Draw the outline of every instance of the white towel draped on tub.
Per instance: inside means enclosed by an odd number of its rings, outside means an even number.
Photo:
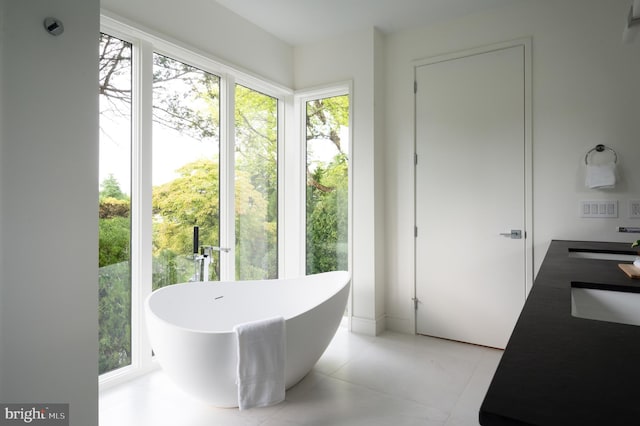
[[[616,173],[615,171],[616,167],[615,163],[608,163],[596,165],[588,164],[586,167],[586,187],[593,189],[607,189],[614,188],[616,183]]]
[[[255,407],[261,407],[279,403],[285,399],[285,322],[283,317],[276,317],[263,320],[240,324],[234,327],[237,336],[238,358],[237,376],[239,409],[243,410]]]

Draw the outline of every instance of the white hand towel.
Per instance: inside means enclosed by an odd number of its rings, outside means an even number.
[[[283,317],[276,317],[263,320],[240,324],[234,327],[237,336],[238,360],[237,376],[239,409],[243,410],[255,407],[262,407],[279,403],[285,399],[285,322]]]
[[[614,188],[616,183],[616,175],[615,170],[616,166],[614,162],[596,165],[586,165],[586,179],[585,183],[588,188],[595,189],[603,189]]]

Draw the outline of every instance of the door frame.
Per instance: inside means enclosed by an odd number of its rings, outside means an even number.
[[[417,145],[418,141],[417,128],[417,71],[419,67],[491,52],[518,46],[523,46],[524,54],[524,124],[524,189],[524,205],[525,216],[524,220],[525,252],[525,299],[533,286],[533,249],[534,245],[533,218],[533,173],[532,124],[532,37],[527,37],[512,40],[448,53],[416,60],[412,62],[412,67],[414,83],[413,110],[413,139],[414,159],[417,159]],[[417,242],[416,236],[414,232],[413,259],[413,291],[414,311],[412,317],[414,334],[417,334],[417,306],[419,302],[417,298]],[[413,174],[414,208],[413,212],[414,220],[414,231],[417,227],[417,199],[418,195],[417,186],[417,161],[414,161]]]

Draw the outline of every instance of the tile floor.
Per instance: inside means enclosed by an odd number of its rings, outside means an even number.
[[[214,408],[191,398],[174,386],[161,370],[100,393],[100,426],[218,426],[250,425],[273,426],[316,425],[350,425],[383,426],[420,425],[459,426],[478,425],[478,410],[503,351],[422,336],[416,336],[387,332],[377,337],[359,335],[340,328],[330,345],[310,374],[287,392],[285,401],[275,406],[244,411]]]

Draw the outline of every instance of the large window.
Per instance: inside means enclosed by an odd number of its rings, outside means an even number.
[[[153,121],[152,144],[153,268],[153,289],[195,279],[196,267],[193,258],[193,229],[197,226],[201,245],[219,246],[220,224],[220,146],[220,80],[217,76],[163,55],[153,53]],[[220,280],[220,252],[216,251],[209,265],[206,280],[215,281]]]
[[[151,349],[142,325],[144,299],[151,291],[164,286],[200,279],[212,281],[278,278],[278,153],[280,100],[252,77],[234,76],[229,69],[216,69],[215,62],[155,39],[138,42],[136,35],[123,42],[130,35],[116,37],[103,32],[100,37],[100,253],[100,319],[100,374],[109,373],[109,379],[127,374],[124,369],[148,368],[151,364]],[[198,226],[199,246],[212,246],[206,278],[194,260],[193,229]]]
[[[307,176],[306,197],[306,273],[310,274],[338,270],[348,270],[348,245],[349,155],[349,95],[312,99],[306,102],[305,116],[306,136],[306,172]]]
[[[277,148],[278,132],[277,99],[241,85],[236,85],[235,90],[235,225],[236,247],[236,279],[240,280],[277,278],[278,273],[277,248],[278,222],[278,185]]]
[[[99,174],[100,178],[99,197],[99,371],[102,374],[131,364],[131,165],[131,128],[132,50],[131,44],[103,33],[100,38],[99,89],[100,123],[99,156]]]

